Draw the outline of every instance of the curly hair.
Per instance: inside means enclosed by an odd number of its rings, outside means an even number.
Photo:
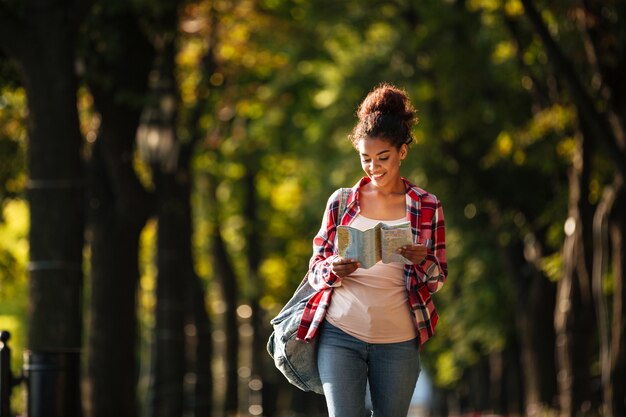
[[[382,83],[373,89],[364,99],[357,110],[358,121],[349,137],[354,147],[357,148],[360,140],[366,138],[383,138],[399,149],[403,144],[410,144],[413,140],[411,129],[418,120],[416,116],[416,111],[413,107],[406,92],[390,84]]]

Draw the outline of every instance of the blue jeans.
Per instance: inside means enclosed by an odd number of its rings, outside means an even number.
[[[406,342],[383,344],[373,344],[361,341],[325,321],[321,326],[318,344],[318,367],[330,417],[365,417],[366,384],[369,382],[372,405],[372,415],[376,417],[406,417],[420,371],[419,346],[418,338]]]

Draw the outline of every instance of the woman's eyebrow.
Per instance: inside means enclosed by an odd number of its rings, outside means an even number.
[[[389,152],[391,151],[387,149],[388,150],[384,150],[378,153],[377,156],[378,156],[384,153]],[[362,156],[369,156],[369,155],[365,153],[361,153]]]

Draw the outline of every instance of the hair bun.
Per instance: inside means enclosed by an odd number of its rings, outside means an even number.
[[[415,111],[412,107],[406,92],[386,83],[382,83],[371,91],[361,104],[357,113],[359,120],[364,121],[374,114],[383,115],[392,115],[398,117],[404,121],[408,122],[413,120],[415,116]]]
[[[373,89],[362,102],[358,108],[357,113],[359,121],[354,128],[350,136],[353,146],[357,148],[359,140],[370,137],[383,138],[391,142],[394,146],[399,147],[405,144],[410,144],[413,140],[411,131],[413,124],[417,122],[416,112],[412,105],[406,92],[390,84],[382,83]]]

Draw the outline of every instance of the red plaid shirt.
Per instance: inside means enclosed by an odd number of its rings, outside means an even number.
[[[413,312],[421,344],[425,343],[433,334],[438,320],[438,315],[430,296],[442,288],[447,276],[447,268],[445,250],[445,240],[444,219],[442,207],[437,197],[417,187],[403,178],[406,188],[406,205],[407,219],[411,225],[413,241],[428,245],[429,249],[425,260],[418,265],[405,265],[404,272],[408,295],[408,301]],[[339,204],[342,190],[336,190],[331,196],[328,201],[320,230],[313,240],[313,255],[310,261],[308,278],[310,285],[318,291],[309,301],[304,311],[296,338],[307,342],[314,338],[328,308],[332,294],[333,288],[341,285],[341,278],[331,272],[331,263],[338,257],[335,241]],[[346,202],[346,208],[339,224],[348,226],[359,212],[359,192],[362,186],[370,182],[370,178],[364,177],[352,188]]]

